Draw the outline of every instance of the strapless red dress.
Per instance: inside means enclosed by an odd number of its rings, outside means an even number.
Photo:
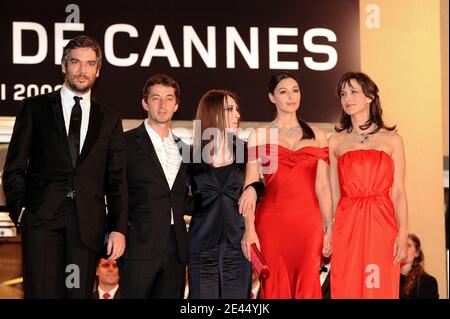
[[[265,193],[257,208],[255,224],[261,247],[261,252],[270,270],[270,275],[261,285],[261,298],[281,298],[285,299],[302,298],[322,298],[319,274],[323,236],[321,212],[315,190],[316,173],[318,160],[325,160],[328,164],[328,148],[323,148],[307,146],[294,151],[279,145],[268,144],[260,147],[257,155],[261,156],[264,168],[275,165],[276,167],[272,172],[264,174],[265,182]]]
[[[333,250],[331,260],[331,298],[387,298],[399,299],[400,266],[393,265],[393,252],[394,242],[398,232],[398,227],[394,212],[394,208],[390,196],[394,173],[394,163],[391,157],[387,153],[377,150],[355,150],[344,153],[338,160],[338,171],[341,195],[336,211],[332,238]]]

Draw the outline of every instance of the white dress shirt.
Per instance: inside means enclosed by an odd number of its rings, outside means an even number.
[[[103,296],[106,292],[107,293],[111,296],[107,299],[114,299],[114,297],[119,287],[119,285],[115,285],[117,286],[108,292],[105,291],[100,288],[100,286],[99,285],[97,289],[99,294],[99,299],[104,299]]]
[[[182,158],[177,145],[173,138],[171,130],[169,128],[169,133],[167,137],[162,138],[152,129],[148,123],[148,119],[144,120],[144,125],[155,149],[157,155],[162,168],[166,178],[169,188],[171,189],[179,170],[182,160]],[[175,224],[174,223],[173,216],[173,209],[171,209],[171,225]]]
[[[326,279],[326,278],[328,275],[330,271],[330,264],[325,264],[324,267],[328,270],[325,272],[321,272],[320,275],[320,282],[321,286],[322,286]]]
[[[91,102],[91,91],[89,90],[86,94],[79,96],[83,98],[80,102],[82,112],[82,116],[80,132],[80,154],[83,147],[87,134],[89,122]],[[62,109],[63,113],[66,131],[68,136],[69,131],[71,112],[75,102],[74,98],[75,94],[67,88],[64,84],[61,88],[60,94],[61,94]]]

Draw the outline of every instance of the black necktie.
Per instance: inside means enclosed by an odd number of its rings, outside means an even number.
[[[76,165],[80,150],[80,132],[82,115],[82,111],[80,103],[80,100],[82,100],[82,97],[74,96],[75,103],[72,109],[71,113],[69,131],[68,137],[70,153],[71,155],[73,167],[76,167]]]
[[[328,268],[324,266],[323,265],[320,269],[320,273],[324,272],[328,272]]]

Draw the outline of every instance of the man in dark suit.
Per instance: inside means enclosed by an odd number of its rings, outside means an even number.
[[[118,268],[116,262],[101,258],[98,264],[96,272],[97,280],[97,285],[92,297],[94,299],[122,299],[121,290],[119,284],[119,273]]]
[[[63,50],[62,69],[65,81],[61,89],[49,94],[36,96],[25,100],[16,120],[4,168],[3,183],[10,215],[13,221],[21,226],[22,238],[24,288],[26,298],[91,298],[95,277],[96,266],[105,244],[105,222],[108,228],[107,252],[111,260],[119,258],[124,252],[128,210],[126,175],[126,160],[121,119],[113,110],[95,101],[90,93],[101,66],[101,49],[96,41],[86,36],[80,36],[71,40]],[[108,214],[106,214],[105,195],[108,203]]]
[[[171,119],[179,104],[179,86],[174,80],[166,75],[155,75],[148,80],[143,89],[142,107],[149,113],[147,119],[138,127],[125,133],[127,152],[127,168],[129,203],[129,225],[127,233],[127,246],[124,256],[118,263],[121,269],[120,282],[124,298],[183,298],[185,285],[185,268],[188,252],[188,240],[186,226],[183,218],[186,180],[187,176],[186,165],[183,161],[181,153],[188,155],[189,151],[187,145],[173,135],[170,129]]]

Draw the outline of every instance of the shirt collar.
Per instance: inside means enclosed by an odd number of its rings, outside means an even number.
[[[110,295],[110,299],[113,299],[119,287],[119,285],[117,285],[107,293]],[[103,298],[104,293],[106,293],[106,291],[105,291],[98,286],[99,299],[102,298]]]
[[[90,101],[91,95],[91,90],[90,90],[86,93],[82,95],[77,95],[72,92],[69,88],[68,89],[65,83],[64,83],[61,88],[61,97],[64,102],[64,104],[73,106],[72,105],[75,103],[73,98],[75,95],[83,98],[81,102],[81,104],[85,103],[88,101]]]
[[[163,140],[155,130],[149,125],[148,120],[149,119],[145,119],[144,121],[144,125],[146,129],[147,132],[152,140],[153,141],[160,141],[162,144]],[[174,142],[174,140],[172,132],[170,128],[169,127],[168,137],[170,142]]]

